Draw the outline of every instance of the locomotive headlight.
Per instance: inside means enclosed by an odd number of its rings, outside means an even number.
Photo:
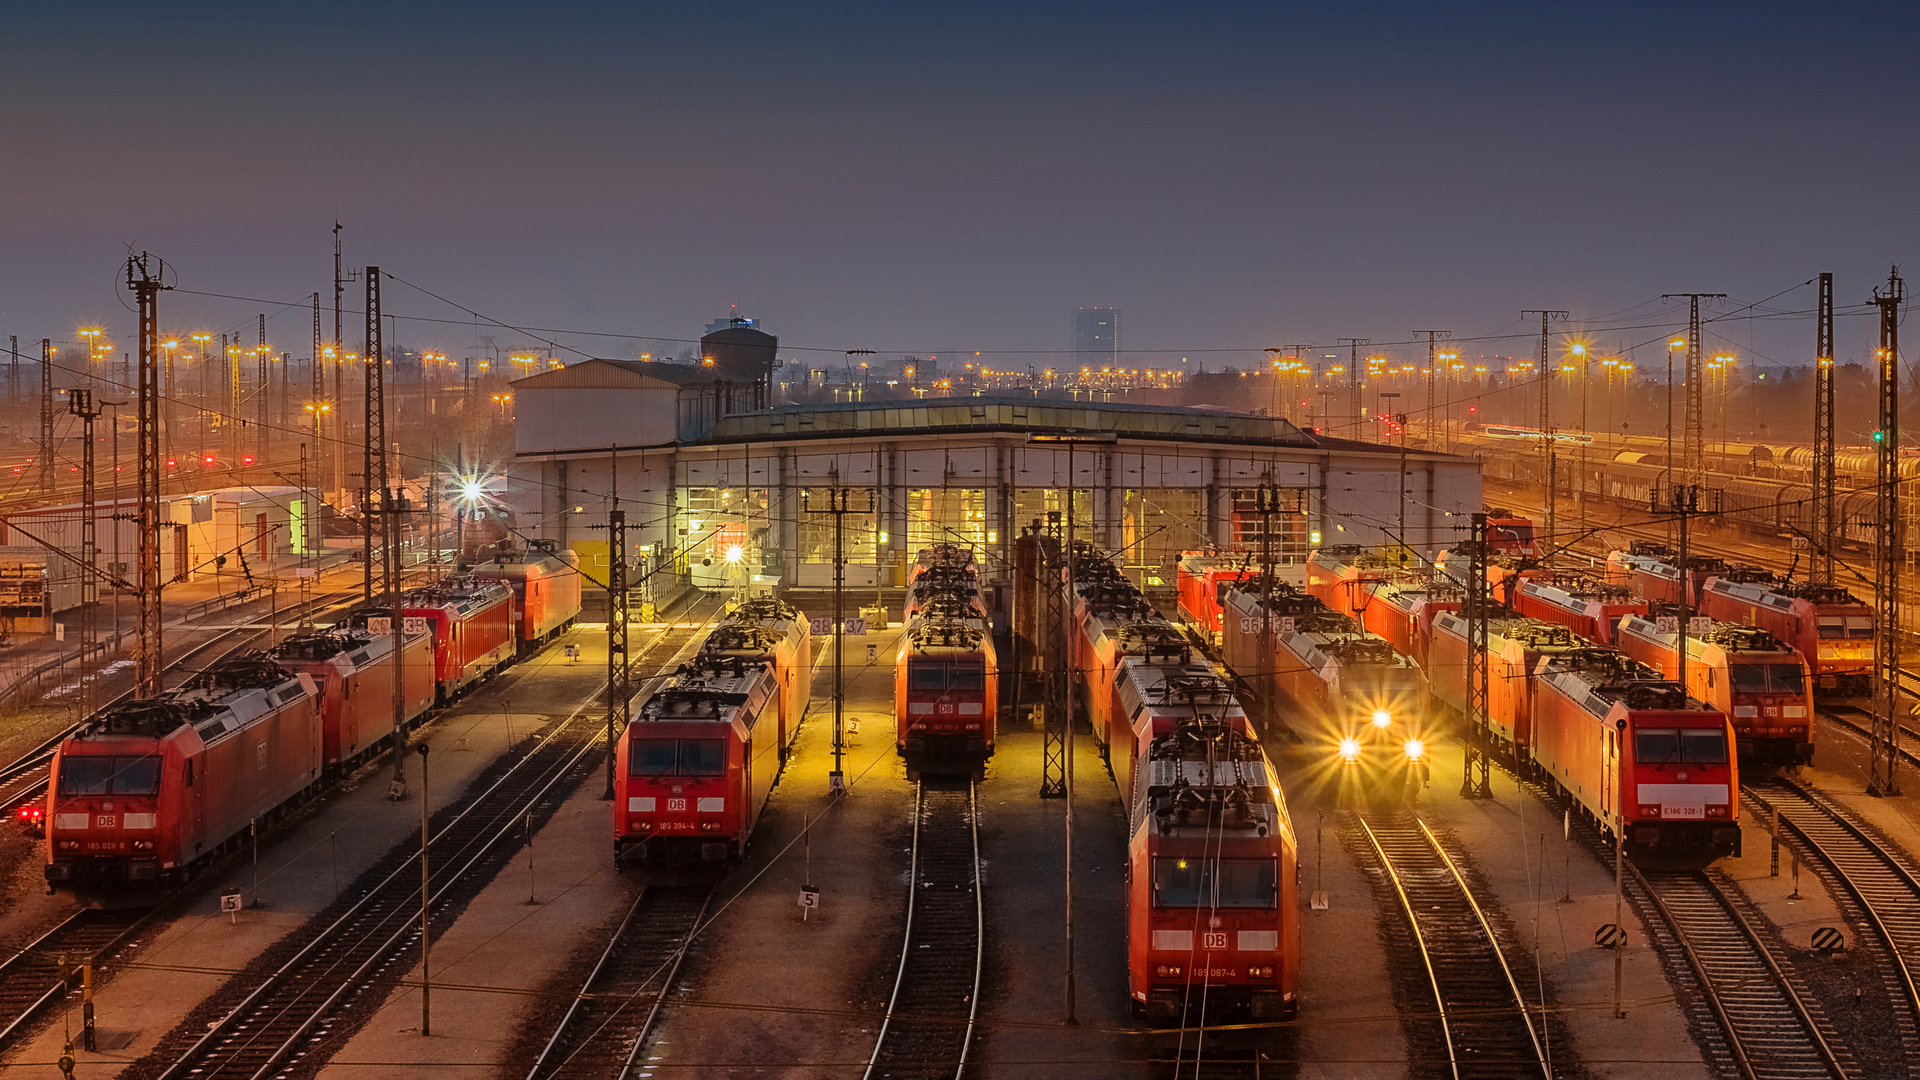
[[[1411,761],[1417,762],[1423,759],[1425,751],[1424,741],[1417,738],[1409,738],[1404,745],[1404,751],[1407,758]]]
[[[1182,975],[1183,971],[1182,967],[1175,965],[1157,965],[1155,968],[1155,976],[1159,978],[1176,978]]]
[[[1375,709],[1372,715],[1372,722],[1375,727],[1383,729],[1391,725],[1392,721],[1391,713],[1386,709]]]
[[[1360,754],[1361,747],[1358,741],[1351,737],[1346,737],[1341,740],[1339,748],[1343,761],[1351,763],[1357,760]]]

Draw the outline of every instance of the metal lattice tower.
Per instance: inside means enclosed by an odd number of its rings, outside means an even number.
[[[365,272],[366,317],[363,355],[365,403],[363,438],[364,461],[362,515],[364,550],[367,556],[363,583],[365,602],[372,604],[374,576],[375,515],[389,516],[385,488],[387,472],[384,414],[384,366],[382,362],[379,267],[370,265]]]
[[[127,286],[136,293],[139,314],[137,400],[138,477],[137,481],[138,531],[136,598],[138,617],[138,644],[136,658],[136,698],[156,697],[162,687],[161,587],[159,522],[161,457],[157,349],[157,295],[166,287],[150,271],[150,256],[145,252],[127,262]]]
[[[1429,451],[1439,449],[1440,442],[1433,437],[1438,414],[1436,402],[1437,339],[1450,338],[1451,330],[1414,330],[1413,334],[1425,334],[1428,338],[1425,409],[1426,417],[1425,426],[1427,433]]]
[[[1812,580],[1831,584],[1834,579],[1833,549],[1837,541],[1835,456],[1836,448],[1833,330],[1833,282],[1831,273],[1820,273],[1818,277],[1818,307],[1813,432],[1811,542]]]
[[[1370,344],[1371,339],[1349,338],[1336,338],[1337,344],[1347,344],[1350,348],[1350,360],[1347,372],[1347,382],[1349,398],[1346,421],[1347,437],[1358,439],[1363,434],[1362,423],[1362,380],[1358,348]]]
[[[615,753],[620,731],[624,728],[632,695],[631,672],[628,661],[629,594],[625,538],[625,511],[617,508],[609,510],[609,565],[608,680],[606,714],[607,761],[605,800],[615,798]]]
[[[830,789],[837,792],[844,790],[843,761],[845,746],[843,651],[845,623],[844,610],[844,519],[850,513],[866,515],[875,513],[875,502],[872,490],[863,488],[866,498],[864,506],[854,506],[851,497],[854,490],[841,486],[837,465],[829,473],[830,486],[826,492],[828,505],[824,508],[812,506],[811,491],[801,491],[802,514],[829,514],[834,518],[834,582],[832,631],[834,646],[834,728],[833,741],[834,765],[829,777]]]
[[[1487,657],[1491,600],[1487,585],[1487,516],[1483,511],[1471,514],[1471,537],[1467,587],[1464,608],[1468,625],[1467,651],[1468,677],[1467,719],[1470,729],[1466,745],[1466,761],[1461,792],[1463,798],[1491,798],[1489,757],[1491,748],[1489,724],[1490,674]]]
[[[40,419],[41,433],[39,447],[40,478],[39,487],[43,493],[51,494],[55,484],[54,463],[54,417],[53,352],[50,339],[43,339],[41,343],[41,402]]]
[[[1899,496],[1899,377],[1898,319],[1906,298],[1905,287],[1895,268],[1890,274],[1884,293],[1876,287],[1872,301],[1880,310],[1879,346],[1876,354],[1879,370],[1879,425],[1876,433],[1879,526],[1875,550],[1877,567],[1875,586],[1876,628],[1876,686],[1869,793],[1885,797],[1901,794],[1897,774],[1900,729],[1900,590],[1905,551]]]
[[[96,496],[94,422],[105,410],[95,405],[93,391],[86,388],[74,388],[69,391],[69,412],[82,420],[82,456],[81,581],[80,597],[82,642],[81,653],[83,659],[92,657],[95,647],[98,559],[97,522],[95,510]],[[88,710],[86,679],[81,678],[81,710],[83,714]]]
[[[1703,358],[1701,337],[1700,304],[1701,299],[1724,299],[1727,294],[1688,293],[1684,294],[1664,294],[1663,299],[1684,297],[1690,301],[1684,386],[1686,398],[1683,428],[1682,475],[1686,484],[1697,487],[1704,485],[1706,472],[1704,454]]]
[[[1045,673],[1042,779],[1039,795],[1043,798],[1063,798],[1067,796],[1066,778],[1068,715],[1067,680],[1068,653],[1064,628],[1071,614],[1071,602],[1065,592],[1064,568],[1072,558],[1062,538],[1062,515],[1057,511],[1048,511],[1045,535],[1038,556],[1044,575],[1040,590],[1045,599],[1045,614],[1037,631],[1044,641]],[[1072,491],[1070,478],[1066,492],[1070,508]]]
[[[1541,477],[1544,495],[1543,500],[1546,536],[1551,538],[1556,536],[1557,497],[1558,489],[1553,428],[1551,414],[1551,366],[1549,354],[1551,321],[1567,319],[1571,314],[1566,311],[1542,309],[1526,309],[1521,315],[1539,314],[1542,318],[1537,363],[1537,378],[1539,393],[1539,427],[1541,435]]]

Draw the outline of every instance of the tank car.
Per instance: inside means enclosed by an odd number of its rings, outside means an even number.
[[[1610,833],[1616,830],[1637,858],[1653,855],[1705,860],[1741,852],[1737,774],[1732,727],[1724,713],[1692,697],[1679,685],[1617,650],[1594,647],[1543,659],[1535,673],[1533,764],[1590,819]]]
[[[49,779],[45,877],[49,886],[108,892],[186,879],[285,805],[309,795],[320,781],[326,764],[314,682],[260,656],[225,660],[193,676],[184,686],[157,697],[112,704],[65,739],[55,753]]]
[[[1180,555],[1177,567],[1178,616],[1210,645],[1218,645],[1222,639],[1224,591],[1231,582],[1244,579],[1254,572],[1245,556],[1234,559],[1197,551],[1184,551]]]
[[[1515,591],[1512,606],[1521,615],[1565,626],[1581,638],[1603,645],[1614,646],[1615,628],[1622,616],[1646,613],[1647,601],[1637,598],[1626,587],[1609,584],[1580,574],[1523,581]]]
[[[1688,665],[1686,682],[1689,692],[1730,716],[1740,765],[1753,771],[1810,764],[1814,749],[1812,682],[1808,666],[1799,653],[1762,629],[1714,621],[1704,632],[1687,635]],[[1656,619],[1631,615],[1621,621],[1618,647],[1630,656],[1657,669],[1667,678],[1678,678],[1677,632],[1662,633]]]
[[[322,721],[326,767],[335,771],[349,769],[384,745],[393,730],[392,634],[374,634],[363,628],[341,627],[293,634],[274,647],[270,654],[283,668],[307,675],[314,683]],[[410,725],[432,708],[436,701],[432,639],[428,632],[406,635],[402,654],[403,718]]]
[[[1131,794],[1128,890],[1128,990],[1134,1011],[1155,1023],[1194,1026],[1244,1019],[1256,1021],[1290,1020],[1298,1009],[1299,952],[1297,839],[1270,761],[1250,732],[1188,719],[1150,743],[1135,775]]]
[[[1525,766],[1532,739],[1533,672],[1543,657],[1556,656],[1588,645],[1563,626],[1525,617],[1504,609],[1489,614],[1487,643],[1488,689],[1487,719],[1501,750],[1518,765]],[[1438,617],[1429,647],[1429,662],[1426,668],[1432,698],[1463,718],[1467,715],[1469,686],[1468,656],[1469,618],[1459,612],[1449,612]]]
[[[1832,696],[1859,696],[1870,692],[1873,679],[1876,624],[1874,610],[1840,586],[1795,581],[1771,586],[1720,579],[1708,581],[1698,610],[1716,619],[1762,629],[1798,651],[1811,667],[1814,692]]]
[[[582,583],[578,568],[578,554],[570,550],[561,552],[553,541],[533,540],[529,550],[497,553],[492,560],[473,566],[469,573],[477,580],[502,582],[512,590],[512,625],[519,655],[528,655],[573,625],[581,610]]]
[[[633,715],[616,747],[613,825],[616,864],[640,863],[662,872],[722,869],[740,859],[780,769],[777,706],[779,688],[773,664],[737,658],[699,657],[685,665]]]

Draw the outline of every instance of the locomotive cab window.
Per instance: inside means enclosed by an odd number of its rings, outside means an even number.
[[[985,668],[963,668],[937,664],[909,664],[908,687],[910,691],[937,692],[962,691],[982,691],[985,687]]]
[[[629,776],[718,776],[725,774],[727,742],[717,739],[634,739],[630,745]]]
[[[1846,634],[1847,638],[1871,640],[1874,636],[1873,618],[1865,616],[1845,616]]]
[[[1161,907],[1216,907],[1271,908],[1276,903],[1277,865],[1274,859],[1253,858],[1205,860],[1197,858],[1161,857],[1153,859],[1154,905]]]
[[[1706,729],[1644,729],[1634,732],[1634,751],[1636,763],[1643,765],[1708,765],[1725,764],[1728,760],[1726,739],[1723,731]]]
[[[62,759],[59,792],[62,797],[77,797],[95,795],[151,795],[158,791],[160,759],[154,756],[130,757],[86,756],[70,756]]]
[[[1838,616],[1818,616],[1817,620],[1818,636],[1824,639],[1840,639],[1846,636],[1845,620]]]
[[[1734,690],[1745,693],[1800,693],[1803,689],[1803,672],[1797,664],[1747,664],[1730,666],[1730,675]]]

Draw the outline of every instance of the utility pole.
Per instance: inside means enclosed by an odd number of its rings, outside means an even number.
[[[1678,616],[1676,628],[1676,680],[1684,691],[1687,685],[1688,650],[1687,643],[1693,612],[1693,601],[1689,561],[1689,519],[1702,511],[1701,500],[1702,489],[1694,485],[1670,485],[1664,507],[1657,490],[1652,501],[1653,513],[1671,513],[1677,521],[1678,547]],[[1707,493],[1712,497],[1705,513],[1719,513],[1719,494],[1718,490]]]
[[[256,405],[257,427],[256,461],[265,462],[267,458],[266,438],[271,420],[270,411],[269,377],[270,363],[267,349],[266,316],[263,312],[258,318],[258,325]]]
[[[867,503],[859,508],[851,504],[852,490],[841,486],[836,464],[830,471],[825,508],[816,508],[811,505],[811,490],[802,489],[802,513],[833,515],[834,522],[834,579],[832,632],[834,647],[834,728],[833,743],[834,765],[829,778],[831,791],[840,792],[845,790],[843,763],[844,748],[843,636],[845,622],[843,604],[845,560],[844,549],[844,518],[849,513],[870,514],[874,512],[872,492],[863,488]]]
[[[1891,270],[1885,291],[1876,288],[1871,302],[1879,308],[1879,425],[1873,436],[1876,442],[1879,524],[1875,548],[1877,567],[1875,595],[1876,623],[1876,696],[1868,793],[1889,798],[1901,794],[1897,774],[1900,729],[1900,654],[1901,576],[1906,555],[1900,509],[1899,430],[1899,318],[1906,299],[1905,287],[1895,268]]]
[[[54,421],[53,352],[50,339],[43,339],[41,365],[41,433],[39,453],[40,491],[48,495],[52,494],[55,482],[54,463]]]
[[[1487,513],[1475,512],[1470,515],[1471,527],[1466,595],[1463,606],[1468,625],[1467,646],[1468,681],[1467,716],[1470,729],[1460,796],[1470,799],[1491,799],[1489,730],[1490,674],[1487,657],[1491,600],[1487,585]],[[1525,772],[1525,762],[1515,762]]]
[[[365,601],[372,604],[374,515],[378,515],[384,605],[389,613],[393,655],[392,709],[393,713],[394,771],[389,797],[398,800],[406,795],[405,765],[407,746],[403,669],[404,631],[400,584],[400,563],[397,539],[402,508],[389,485],[389,464],[385,436],[383,350],[379,267],[367,266],[365,275],[366,439],[366,476],[367,496],[363,506],[363,535],[366,541]]]
[[[1358,348],[1371,343],[1370,339],[1348,338],[1336,338],[1337,344],[1347,344],[1350,348],[1350,362],[1347,369],[1349,398],[1347,413],[1347,423],[1350,437],[1357,439],[1361,433],[1360,426],[1362,381],[1359,366]]]
[[[616,506],[608,512],[609,560],[608,684],[606,714],[606,786],[603,799],[615,799],[615,760],[618,737],[628,718],[627,713],[632,696],[631,673],[628,663],[629,590],[625,536],[625,512],[617,507],[617,496]]]
[[[1428,348],[1425,409],[1425,426],[1428,438],[1428,451],[1439,449],[1439,441],[1434,438],[1435,418],[1437,414],[1436,401],[1437,340],[1450,338],[1451,330],[1414,330],[1413,334],[1425,334],[1428,338]]]
[[[1836,543],[1836,446],[1833,335],[1834,326],[1832,273],[1819,273],[1818,278],[1818,309],[1814,406],[1812,478],[1812,581],[1830,584],[1834,581],[1834,547]]]
[[[326,447],[321,438],[322,414],[318,406],[324,399],[324,384],[322,360],[323,348],[320,293],[316,291],[312,296],[312,349],[309,374],[310,390],[309,402],[313,409],[313,448],[324,455]],[[324,490],[323,482],[320,486]]]
[[[157,342],[157,294],[167,288],[150,270],[150,257],[146,252],[127,261],[127,287],[136,293],[139,315],[138,347],[140,356],[137,392],[138,444],[138,577],[137,581],[138,633],[136,698],[152,698],[162,690],[161,588],[159,565],[159,505],[161,464],[156,354]],[[164,273],[164,262],[157,268]]]
[[[94,652],[97,597],[98,550],[97,539],[94,422],[104,410],[95,406],[93,391],[87,388],[69,389],[69,411],[82,420],[82,443],[81,589],[80,594],[82,642],[80,653],[83,672],[79,681],[81,710],[83,715],[89,711],[84,666]]]
[[[299,482],[303,524],[299,536],[300,572],[298,576],[302,628],[312,628],[311,602],[313,577],[312,554],[315,548],[313,536],[319,519],[309,477],[309,445],[303,441],[300,445],[300,478]]]
[[[1705,299],[1724,299],[1727,294],[1686,293],[1682,294],[1663,294],[1663,299],[1687,298],[1690,302],[1686,365],[1684,380],[1686,398],[1683,445],[1684,474],[1686,483],[1699,487],[1705,481],[1702,349],[1701,345],[1700,300]]]
[[[21,398],[18,338],[14,335],[9,337],[10,345],[10,359],[8,391],[8,405],[17,405]]]
[[[1570,315],[1568,311],[1541,309],[1528,309],[1522,311],[1522,317],[1536,313],[1541,316],[1541,328],[1538,353],[1539,421],[1541,440],[1545,527],[1547,537],[1556,538],[1557,482],[1554,437],[1551,414],[1551,384],[1549,345],[1550,322],[1567,319]]]

